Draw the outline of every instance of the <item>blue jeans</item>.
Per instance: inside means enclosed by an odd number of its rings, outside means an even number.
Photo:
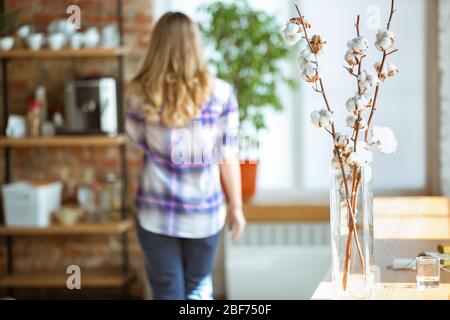
[[[212,280],[211,276],[216,250],[220,237],[221,232],[207,238],[196,239],[178,238],[153,233],[144,229],[137,222],[137,231],[139,240],[145,256],[147,273],[153,293],[154,300],[209,300],[213,299],[212,292]]]

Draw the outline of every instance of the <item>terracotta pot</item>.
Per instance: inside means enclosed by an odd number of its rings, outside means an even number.
[[[242,193],[242,197],[244,202],[248,202],[254,195],[256,190],[256,182],[258,163],[246,161],[240,164],[241,174]],[[224,186],[223,181],[221,177],[222,188],[228,201],[228,195]]]

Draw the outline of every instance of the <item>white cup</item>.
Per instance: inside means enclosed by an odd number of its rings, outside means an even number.
[[[83,43],[83,34],[77,32],[72,35],[70,39],[70,45],[71,49],[76,50],[80,49]]]
[[[8,119],[6,132],[6,136],[10,138],[21,138],[25,136],[26,136],[26,121],[24,117],[23,116],[15,115],[9,115]]]
[[[100,41],[100,35],[96,28],[94,27],[90,27],[84,34],[83,39],[84,37],[84,45],[88,48],[95,48],[99,45]]]
[[[23,25],[17,30],[17,34],[19,38],[24,39],[25,39],[30,35],[31,31],[31,27],[28,25]]]
[[[66,38],[64,34],[62,33],[55,33],[48,36],[48,41],[49,47],[53,50],[60,50],[64,46],[66,42]]]
[[[8,36],[0,38],[0,50],[4,51],[8,51],[11,50],[14,45],[14,38],[10,36]]]
[[[105,26],[102,31],[102,46],[106,48],[113,48],[118,46],[120,41],[118,40],[120,39],[117,24],[111,24],[106,26]]]
[[[29,47],[32,51],[36,51],[40,50],[45,41],[44,36],[42,33],[34,33],[27,38],[27,43]]]

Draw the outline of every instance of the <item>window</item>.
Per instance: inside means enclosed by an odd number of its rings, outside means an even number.
[[[391,57],[401,71],[396,78],[388,80],[381,88],[377,113],[374,122],[379,125],[392,127],[400,144],[396,155],[375,156],[374,164],[376,193],[420,193],[426,189],[426,81],[426,58],[427,54],[426,41],[427,30],[426,17],[426,0],[396,0],[397,10],[392,27],[398,38],[399,53]],[[258,198],[263,199],[290,196],[297,199],[327,198],[329,179],[329,161],[331,154],[331,142],[328,136],[310,125],[309,115],[312,110],[323,107],[323,102],[320,96],[307,85],[300,83],[299,90],[292,90],[284,87],[279,89],[284,101],[285,110],[281,113],[267,112],[269,119],[269,134],[264,132],[261,145],[261,160],[258,181]],[[345,72],[343,58],[346,48],[346,42],[355,35],[354,23],[357,13],[361,14],[361,31],[369,40],[371,47],[370,53],[366,61],[365,68],[371,68],[374,62],[380,60],[380,53],[373,46],[378,20],[381,28],[385,28],[390,0],[344,0],[340,1],[320,0],[305,0],[301,2],[304,13],[313,25],[312,33],[322,35],[328,40],[329,50],[320,57],[321,68],[325,70],[324,79],[329,98],[336,112],[337,128],[344,131],[345,102],[356,90],[354,79]],[[277,16],[281,26],[289,18],[295,15],[294,1],[290,0],[271,1],[267,0],[251,0],[252,5]],[[195,20],[198,16],[196,8],[207,0],[158,0],[154,2],[156,18],[168,10],[178,10],[186,13]],[[296,61],[286,68],[292,71],[294,77],[298,78]]]

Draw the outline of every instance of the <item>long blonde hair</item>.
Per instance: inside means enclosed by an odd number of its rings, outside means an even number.
[[[159,19],[154,28],[146,57],[140,70],[132,81],[132,91],[140,93],[145,102],[142,106],[142,110],[147,121],[151,122],[160,122],[169,127],[175,128],[185,126],[200,115],[202,106],[210,96],[211,90],[211,81],[207,65],[202,54],[202,47],[198,27],[190,18],[179,12],[168,12]]]

